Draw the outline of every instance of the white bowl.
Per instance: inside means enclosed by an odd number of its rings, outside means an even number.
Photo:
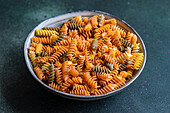
[[[54,93],[63,97],[76,100],[84,100],[86,101],[91,100],[95,100],[105,98],[115,94],[119,92],[131,84],[141,73],[145,65],[146,59],[146,51],[144,43],[138,33],[128,24],[123,20],[122,20],[117,17],[107,13],[99,11],[79,11],[77,12],[72,12],[56,16],[46,20],[41,23],[32,30],[29,34],[25,42],[24,49],[24,53],[26,64],[28,68],[35,80],[45,88]],[[54,89],[50,87],[38,79],[38,78],[33,70],[33,69],[32,65],[28,56],[28,52],[27,49],[29,46],[31,42],[31,38],[34,37],[34,33],[36,29],[40,29],[44,27],[54,27],[61,26],[64,22],[68,20],[68,18],[77,16],[82,15],[80,16],[90,17],[96,15],[100,15],[103,14],[107,20],[108,19],[115,18],[119,26],[120,26],[126,30],[133,33],[137,35],[138,39],[138,41],[136,42],[140,43],[141,47],[141,50],[144,54],[144,59],[143,64],[140,70],[135,71],[133,76],[132,79],[128,80],[127,80],[125,85],[118,89],[105,94],[99,95],[84,96],[80,95],[75,95],[67,93],[62,92]]]

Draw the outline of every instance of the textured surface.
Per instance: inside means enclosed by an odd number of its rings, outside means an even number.
[[[169,94],[170,89],[169,85],[170,81],[169,67],[170,59],[170,39],[169,35],[170,23],[170,2],[167,0],[143,0],[139,2],[134,0],[132,1],[121,0],[117,1],[111,1],[106,2],[102,0],[94,1],[89,0],[83,1],[64,0],[60,1],[52,0],[54,1],[46,0],[41,1],[33,0],[35,1],[23,0],[0,0],[0,15],[0,43],[0,60],[1,58],[0,66],[0,112],[37,112],[74,112],[83,113],[92,112],[103,113],[101,112],[128,113],[140,113],[144,112],[153,113],[157,112],[164,113],[170,112],[170,98]],[[69,100],[55,95],[47,91],[36,83],[36,82],[31,76],[25,64],[23,53],[24,42],[29,32],[37,25],[44,20],[56,15],[72,11],[76,11],[78,10],[101,10],[112,14],[128,22],[141,36],[146,46],[148,55],[146,65],[141,75],[137,80],[122,92],[114,96],[101,100],[88,102],[84,102]]]

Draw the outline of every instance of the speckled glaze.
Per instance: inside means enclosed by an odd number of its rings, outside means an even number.
[[[137,79],[140,74],[142,71],[145,65],[146,61],[146,51],[144,43],[138,33],[128,24],[123,20],[122,20],[117,17],[107,13],[99,11],[78,11],[76,12],[72,12],[56,16],[46,20],[41,23],[32,30],[29,34],[25,42],[24,49],[24,53],[26,64],[34,79],[46,89],[56,94],[69,99],[80,100],[85,101],[96,100],[108,97],[117,93],[121,91],[128,86],[136,79]],[[102,95],[95,95],[87,96],[75,95],[62,92],[54,89],[50,87],[38,79],[38,78],[34,72],[33,69],[32,65],[29,59],[28,55],[27,46],[28,48],[31,42],[31,38],[35,35],[34,34],[35,29],[40,29],[46,26],[47,27],[53,26],[53,27],[57,26],[61,26],[63,23],[64,22],[68,20],[68,18],[73,17],[80,15],[83,17],[86,16],[86,17],[90,17],[94,15],[99,15],[103,14],[107,19],[114,18],[117,20],[118,25],[122,27],[122,28],[135,34],[138,36],[138,43],[142,44],[141,45],[141,50],[144,54],[144,59],[143,64],[140,70],[134,72],[134,75],[132,79],[126,82],[126,85],[125,85],[118,89]]]

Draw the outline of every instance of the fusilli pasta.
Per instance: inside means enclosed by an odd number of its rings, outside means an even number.
[[[41,29],[36,29],[34,35],[38,37],[32,37],[30,47],[28,47],[28,51],[30,60],[33,66],[35,72],[38,78],[50,87],[56,90],[72,94],[79,95],[99,95],[104,94],[117,89],[121,87],[126,84],[126,80],[133,78],[133,72],[140,69],[143,63],[144,56],[143,53],[140,53],[140,45],[135,34],[125,30],[117,23],[115,18],[107,20],[102,14],[98,16],[94,15],[92,18],[77,16],[74,18],[70,18],[68,21],[64,22],[62,26],[52,27],[44,27]]]

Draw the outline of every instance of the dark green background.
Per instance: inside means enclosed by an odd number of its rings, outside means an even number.
[[[76,0],[52,0],[54,1],[46,0],[36,0],[32,1],[28,0],[0,0],[0,60],[1,58],[0,67],[0,112],[27,112],[31,113],[46,112],[66,112],[81,113],[94,112],[101,113],[105,112],[118,113],[156,113],[166,113],[170,112],[170,89],[169,85],[170,81],[170,70],[169,66],[170,60],[170,20],[170,0],[104,0],[86,0],[82,1]],[[136,81],[120,93],[114,96],[102,100],[87,102],[75,101],[62,98],[47,91],[39,85],[33,79],[26,66],[23,53],[23,48],[25,40],[29,32],[37,25],[41,22],[53,16],[73,11],[77,11],[79,10],[99,10],[107,12],[116,16],[128,22],[141,36],[146,45],[147,53],[147,63],[142,73]]]

